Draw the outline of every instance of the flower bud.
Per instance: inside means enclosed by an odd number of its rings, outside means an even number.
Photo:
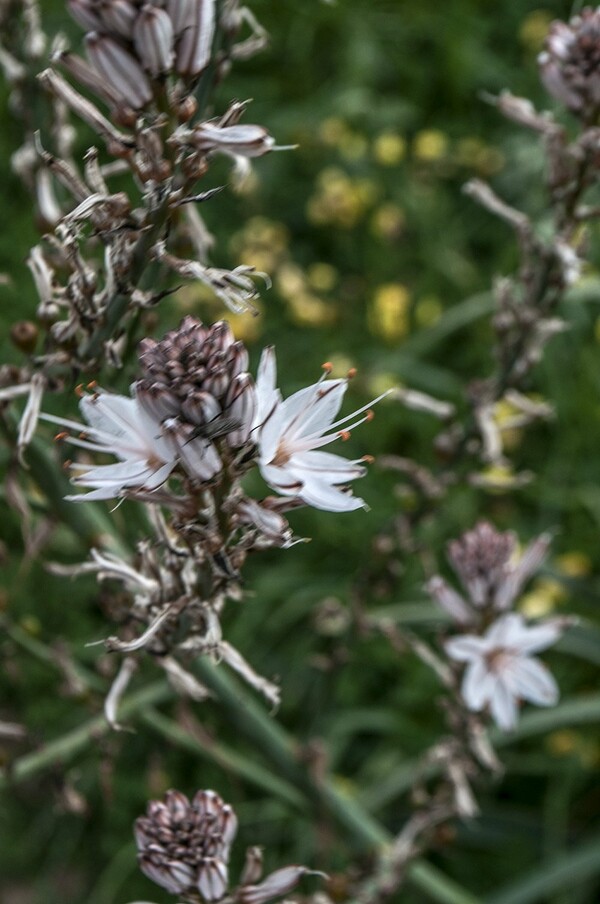
[[[87,30],[95,30],[102,27],[102,22],[97,10],[97,4],[92,0],[68,0],[67,5],[72,16],[81,27]]]
[[[173,62],[173,43],[174,35],[172,22],[167,12],[155,6],[145,5],[139,14],[133,28],[133,37],[135,48],[141,63],[155,77],[162,75],[170,70]]]
[[[169,11],[173,10],[177,24],[175,28],[178,38],[175,66],[177,73],[184,77],[194,78],[200,74],[210,62],[215,25],[215,0],[197,0],[192,4],[170,2]]]
[[[101,5],[101,14],[103,23],[111,30],[126,39],[131,39],[133,32],[133,28],[138,12],[136,6],[126,0],[106,0]]]
[[[93,66],[125,102],[135,109],[139,109],[147,104],[152,98],[152,89],[147,76],[137,61],[119,42],[108,36],[92,32],[86,36],[86,44],[88,56]]]
[[[20,350],[28,354],[32,353],[36,348],[39,333],[35,324],[30,321],[18,321],[11,327],[10,336],[12,343]]]

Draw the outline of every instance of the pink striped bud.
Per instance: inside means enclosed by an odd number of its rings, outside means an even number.
[[[275,140],[262,126],[251,124],[220,127],[208,123],[204,123],[193,130],[193,140],[196,147],[201,150],[218,150],[241,157],[257,157],[266,154],[275,147]]]
[[[88,56],[92,64],[99,74],[103,76],[109,84],[125,102],[135,109],[139,109],[147,104],[152,98],[152,89],[147,76],[137,61],[119,42],[108,36],[92,32],[86,36],[86,44]]]
[[[133,32],[133,28],[138,12],[137,6],[127,0],[105,0],[101,6],[101,11],[102,21],[108,29],[127,39],[131,39]]]
[[[167,12],[155,6],[145,5],[138,16],[133,29],[133,40],[140,62],[155,78],[171,70],[173,59],[173,43],[174,35],[172,22]]]
[[[182,76],[192,78],[200,74],[206,67],[210,61],[215,25],[215,0],[198,0],[193,5],[193,16],[190,22],[187,21],[188,15],[187,4],[170,4],[170,6],[179,7],[176,18],[178,23],[183,22],[183,29],[178,36],[175,67],[177,72]]]
[[[98,8],[97,3],[92,0],[68,0],[68,6],[70,14],[81,27],[87,30],[94,30],[102,27],[102,22],[98,12]]]

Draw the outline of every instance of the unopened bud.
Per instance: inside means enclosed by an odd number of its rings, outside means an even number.
[[[162,75],[170,70],[173,62],[173,46],[174,34],[172,22],[167,12],[155,6],[145,5],[138,16],[133,29],[133,37],[135,48],[141,63],[155,77]]]
[[[106,0],[102,4],[101,9],[102,19],[105,25],[118,34],[127,39],[131,39],[133,32],[133,28],[138,12],[136,5],[125,0]]]
[[[177,24],[174,29],[178,34],[180,23],[184,24],[179,38],[176,56],[175,67],[177,72],[184,77],[194,78],[204,70],[210,61],[215,25],[215,0],[197,0],[193,3],[177,2],[169,2],[169,13]]]
[[[92,32],[86,36],[86,43],[89,59],[94,67],[125,102],[135,109],[139,109],[147,104],[152,98],[152,89],[147,76],[135,58],[119,43],[106,35],[102,35]]]
[[[102,27],[102,21],[98,13],[98,8],[94,0],[68,0],[67,5],[72,16],[81,27],[87,30],[95,30]]]
[[[10,331],[11,342],[20,350],[28,354],[32,353],[35,349],[39,334],[38,329],[34,323],[30,321],[18,321],[12,327]]]

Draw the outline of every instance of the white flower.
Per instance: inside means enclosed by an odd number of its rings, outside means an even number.
[[[121,460],[117,463],[90,467],[83,464],[72,464],[70,469],[79,472],[72,482],[78,485],[91,488],[91,493],[66,497],[72,501],[110,499],[120,496],[126,489],[141,489],[152,491],[164,483],[177,463],[176,455],[171,444],[160,435],[160,426],[135,399],[98,390],[92,395],[86,395],[81,398],[80,411],[90,426],[82,430],[82,425],[76,422],[46,414],[40,416],[45,420],[77,432],[78,436],[68,436],[68,441],[72,444],[91,451],[112,454]]]
[[[494,719],[500,728],[507,730],[515,728],[518,714],[517,705],[518,700],[527,700],[539,706],[551,706],[556,704],[559,694],[557,684],[548,669],[536,658],[531,655],[552,645],[561,635],[564,625],[559,619],[551,620],[532,626],[527,626],[521,615],[510,613],[499,618],[490,627],[484,636],[463,635],[450,639],[444,646],[450,658],[467,663],[461,689],[461,693],[468,708],[474,711],[481,711],[488,704]]]
[[[350,461],[340,456],[316,450],[340,438],[346,438],[350,430],[372,416],[368,409],[386,393],[346,417],[335,420],[347,387],[348,379],[326,380],[329,369],[319,381],[283,400],[275,385],[276,379],[275,355],[273,348],[266,348],[262,356],[256,385],[257,397],[257,413],[254,427],[259,430],[259,465],[261,473],[268,485],[283,495],[296,497],[318,509],[338,512],[354,510],[365,505],[365,501],[338,487],[366,474],[361,462],[368,459]],[[351,424],[347,422],[365,412],[364,416]]]

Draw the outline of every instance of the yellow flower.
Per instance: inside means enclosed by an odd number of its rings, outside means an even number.
[[[398,283],[391,283],[379,287],[376,291],[369,310],[368,319],[371,331],[382,336],[389,341],[398,340],[405,336],[409,329],[409,318],[410,296],[406,287]]]
[[[565,591],[561,584],[555,580],[543,578],[536,581],[532,589],[520,599],[519,610],[525,615],[530,618],[538,618],[550,614],[566,595]]]
[[[338,272],[332,265],[322,262],[311,264],[307,271],[307,278],[310,285],[313,289],[323,292],[328,292],[332,290],[338,279]]]
[[[371,221],[371,231],[378,237],[391,241],[399,238],[403,231],[405,226],[405,216],[403,210],[396,204],[392,202],[387,202],[378,207],[373,214]]]
[[[436,129],[429,129],[418,132],[415,137],[413,143],[413,153],[416,158],[422,161],[431,162],[438,160],[446,156],[448,149],[448,139],[444,132]]]
[[[592,569],[592,564],[590,558],[586,555],[578,551],[571,551],[558,556],[555,560],[556,567],[562,573],[570,577],[582,577],[591,573]]]
[[[394,132],[388,131],[384,131],[375,138],[373,145],[373,154],[377,162],[384,166],[393,166],[398,164],[405,157],[406,151],[406,142],[403,137]]]
[[[541,50],[551,22],[553,17],[547,10],[539,9],[531,12],[523,21],[519,30],[519,38],[527,50],[533,54],[537,53]]]

